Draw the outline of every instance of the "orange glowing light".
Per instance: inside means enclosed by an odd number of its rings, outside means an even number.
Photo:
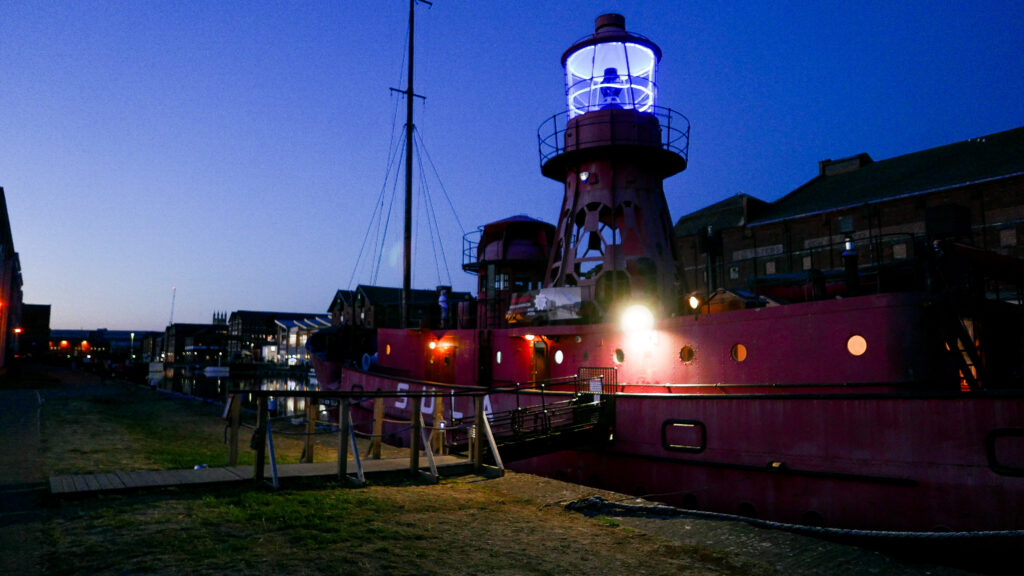
[[[437,341],[431,341],[428,345],[431,350],[433,350],[437,348]]]
[[[22,333],[22,328],[15,328],[14,331],[17,335],[18,334]]]

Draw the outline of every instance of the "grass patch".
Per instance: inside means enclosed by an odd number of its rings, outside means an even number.
[[[173,396],[137,387],[111,388],[102,394],[54,396],[43,405],[42,424],[48,474],[95,473],[123,470],[170,469],[192,468],[196,465],[223,466],[227,464],[228,446],[225,442],[227,422],[220,418],[221,408],[201,401]],[[298,463],[302,453],[303,439],[297,436],[275,435],[275,451],[279,464]],[[317,435],[318,448],[314,452],[317,461],[336,460],[336,436]],[[243,427],[240,431],[239,465],[253,465],[254,453],[248,448],[252,427]]]
[[[539,507],[530,499],[510,497],[488,483],[455,481],[431,486],[374,486],[359,490],[328,487],[299,491],[266,492],[259,490],[182,495],[166,493],[83,502],[70,516],[55,524],[49,536],[48,574],[118,574],[135,572],[209,574],[232,571],[248,574],[310,574],[320,572],[402,574],[549,574],[579,573],[690,574],[730,573],[719,566],[707,572],[691,554],[681,554],[682,549],[632,531],[608,530],[603,523],[554,507]]]
[[[21,527],[34,534],[44,550],[38,562],[45,574],[289,574],[354,573],[405,575],[438,574],[530,574],[562,576],[567,573],[676,574],[764,574],[750,569],[732,570],[717,558],[709,566],[699,558],[699,553],[631,529],[615,529],[618,520],[590,518],[549,505],[527,487],[535,486],[543,495],[543,480],[511,473],[500,481],[471,477],[445,480],[438,484],[376,483],[362,489],[345,489],[329,481],[303,483],[301,488],[273,492],[255,485],[198,489],[166,489],[55,502],[45,518]],[[49,474],[190,467],[196,464],[223,465],[228,455],[219,407],[132,387],[102,389],[96,393],[49,394],[42,411],[44,445],[41,466]],[[301,440],[293,437],[274,436],[279,462],[296,462],[301,454]],[[251,431],[242,429],[240,463],[253,463],[248,441]],[[336,457],[328,435],[317,450],[318,459]]]

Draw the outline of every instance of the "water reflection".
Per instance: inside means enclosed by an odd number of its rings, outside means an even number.
[[[224,403],[229,392],[233,390],[284,390],[291,391],[320,390],[315,376],[304,373],[272,374],[257,375],[253,374],[218,376],[209,376],[197,369],[171,367],[161,371],[150,372],[148,379],[150,386],[154,388],[216,402]],[[272,416],[305,416],[306,399],[301,397],[270,397],[269,410]],[[242,394],[243,409],[256,410],[255,398],[250,394]],[[321,418],[330,406],[321,403],[317,408]]]

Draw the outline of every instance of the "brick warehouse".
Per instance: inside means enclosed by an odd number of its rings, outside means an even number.
[[[858,275],[856,290],[863,292],[899,290],[903,284],[920,283],[923,257],[934,239],[951,238],[1008,256],[1024,257],[1021,239],[1024,232],[1024,127],[876,162],[866,154],[820,162],[818,176],[773,203],[766,202],[742,193],[680,218],[675,227],[681,263],[680,276],[685,292],[706,298],[718,289],[764,294],[791,302],[845,294],[846,264],[852,254]],[[999,287],[991,287],[1001,299],[1019,300],[1020,294],[998,294]]]

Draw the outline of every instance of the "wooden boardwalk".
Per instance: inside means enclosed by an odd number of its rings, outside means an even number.
[[[50,478],[51,493],[55,495],[83,495],[94,493],[194,485],[218,485],[253,482],[255,478],[254,465],[228,467],[173,470],[122,471],[106,473],[55,476]],[[285,464],[277,466],[278,479],[338,476],[338,462],[323,462],[306,464]],[[370,459],[362,460],[363,475],[370,476],[409,471],[410,465],[408,457],[400,458]],[[434,459],[439,474],[456,475],[472,471],[472,465],[467,458],[449,455],[435,455]],[[348,474],[356,474],[356,461],[348,461]],[[421,466],[420,471],[429,471],[428,466]]]

